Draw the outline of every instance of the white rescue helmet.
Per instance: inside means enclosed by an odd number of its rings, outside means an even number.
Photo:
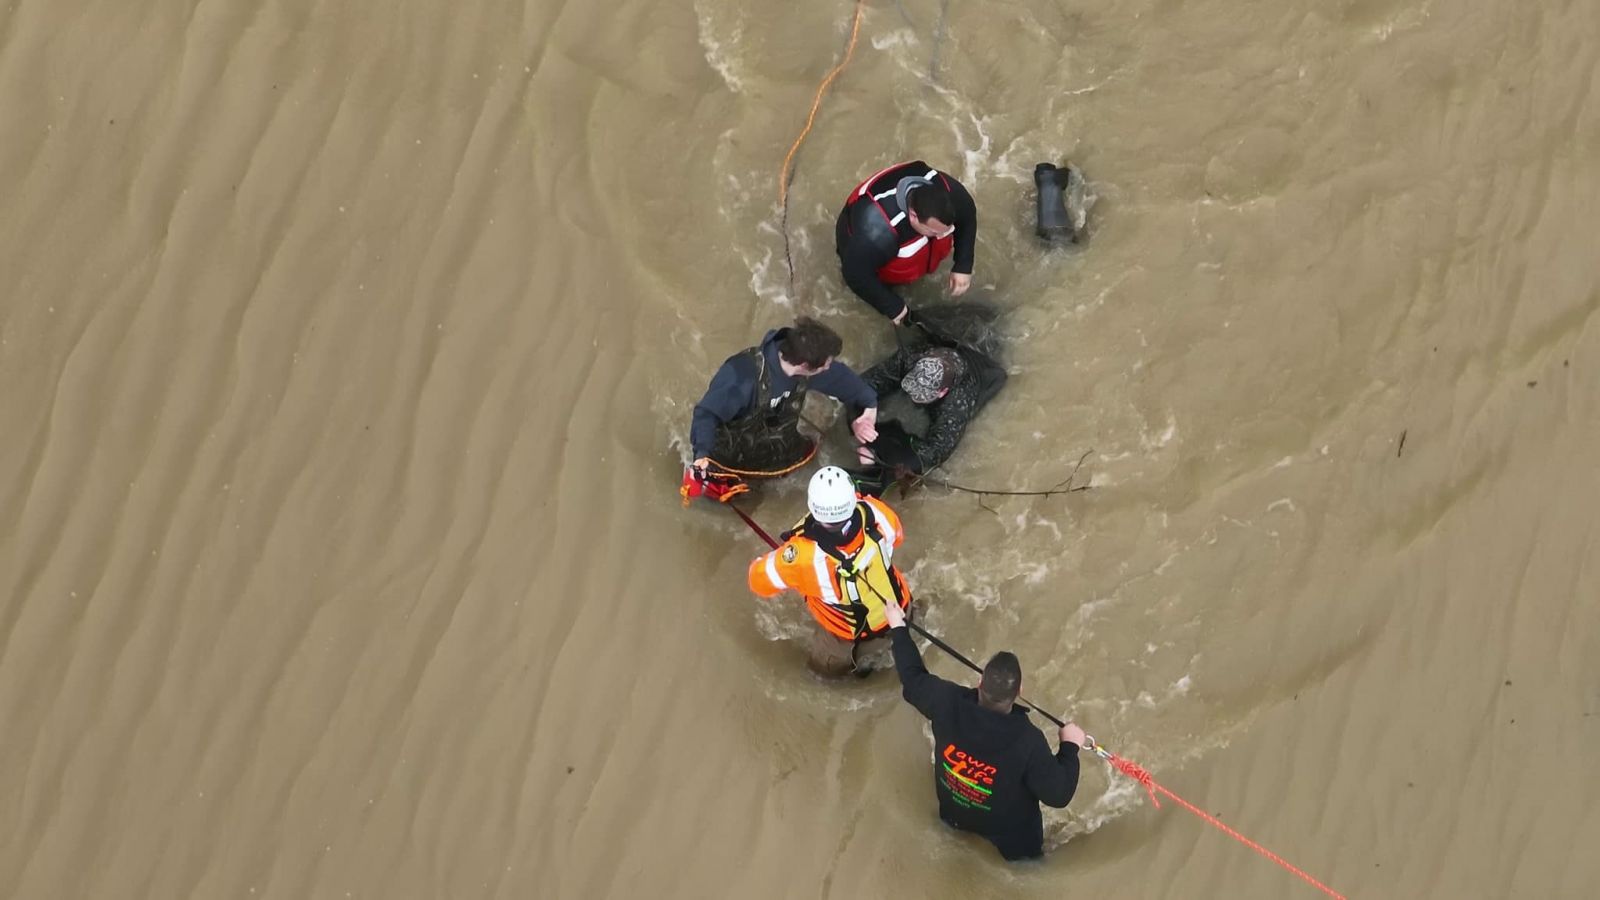
[[[821,524],[836,524],[849,520],[853,514],[858,500],[855,485],[846,471],[836,466],[825,466],[817,471],[810,480],[808,490],[808,508],[814,519]]]

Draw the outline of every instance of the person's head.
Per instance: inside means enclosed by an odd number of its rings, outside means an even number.
[[[1009,712],[1020,693],[1022,674],[1018,658],[1010,651],[1002,651],[995,654],[984,667],[978,688],[979,702],[983,707],[1001,712]]]
[[[954,211],[949,192],[930,184],[910,191],[907,201],[909,223],[917,233],[930,238],[943,238],[954,232]]]
[[[919,357],[901,381],[901,387],[909,399],[918,404],[928,404],[943,398],[954,384],[958,374],[960,364],[958,354],[947,348],[936,348]]]
[[[840,529],[853,518],[858,500],[855,485],[846,471],[836,466],[824,466],[813,475],[808,486],[808,509],[814,521],[828,528]]]
[[[805,376],[814,376],[826,370],[842,349],[842,340],[838,334],[828,327],[809,317],[801,316],[778,342],[778,351],[781,361],[795,370],[789,374]]]

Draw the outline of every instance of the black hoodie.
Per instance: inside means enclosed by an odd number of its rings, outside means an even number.
[[[1042,853],[1042,803],[1057,808],[1065,807],[1075,792],[1079,775],[1078,746],[1064,741],[1052,756],[1045,738],[1019,705],[1004,714],[980,707],[976,691],[929,674],[906,627],[891,629],[893,652],[905,699],[931,721],[934,737],[934,778],[942,819],[953,826],[985,835],[1010,859]]]

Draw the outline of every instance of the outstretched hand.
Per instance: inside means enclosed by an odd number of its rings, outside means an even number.
[[[891,629],[905,626],[906,620],[904,611],[896,601],[885,604],[885,616]]]
[[[852,423],[852,430],[857,440],[863,444],[870,443],[876,440],[878,435],[876,427],[877,408],[867,408]]]

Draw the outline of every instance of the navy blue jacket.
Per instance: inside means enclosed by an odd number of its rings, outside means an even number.
[[[760,372],[752,359],[741,353],[727,359],[713,377],[706,392],[694,409],[690,433],[692,457],[698,459],[709,455],[715,442],[717,425],[730,422],[754,410]],[[826,371],[809,378],[808,387],[856,408],[875,408],[878,404],[877,395],[850,367],[836,360]],[[777,329],[767,333],[759,346],[767,364],[771,402],[783,399],[794,389],[796,380],[785,373],[780,365],[777,344],[788,329]]]

